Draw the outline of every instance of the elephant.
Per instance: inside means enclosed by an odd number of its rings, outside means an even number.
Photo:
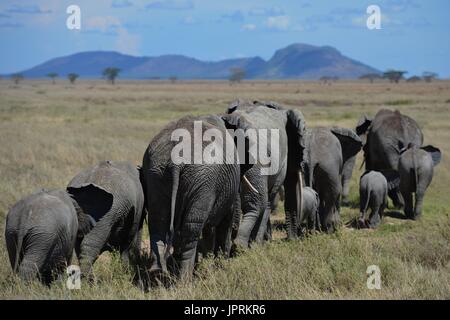
[[[151,253],[151,265],[149,269],[152,280],[163,281],[171,276],[180,279],[190,279],[193,274],[200,239],[204,231],[203,245],[212,248],[216,254],[222,253],[227,257],[231,249],[231,236],[235,203],[239,193],[240,183],[247,164],[236,161],[226,161],[228,156],[235,156],[235,145],[222,118],[218,116],[204,116],[200,117],[186,116],[167,125],[152,139],[144,154],[142,162],[142,174],[148,212]],[[206,137],[209,132],[215,132],[215,139],[196,141],[195,136]],[[212,153],[207,155],[206,150],[218,149],[216,160],[212,161]],[[203,151],[203,159],[195,159],[195,151],[198,148]],[[224,143],[230,136],[232,147],[224,149]],[[194,159],[186,154],[194,155]],[[179,148],[184,145],[185,149]],[[212,233],[213,239],[209,238]]]
[[[302,216],[299,217],[298,226],[298,232],[297,232],[299,236],[303,235],[303,230],[310,231],[318,229],[319,213],[320,201],[318,193],[313,189],[309,187],[303,187],[302,210]]]
[[[357,155],[354,155],[347,160],[344,164],[344,167],[342,171],[342,205],[349,205],[349,199],[350,183],[352,175],[356,160]],[[355,131],[358,135],[362,141],[363,145],[365,144],[367,136],[365,132],[358,131],[358,128],[368,119],[367,116],[362,116],[359,120],[356,126]]]
[[[360,187],[359,191],[360,195],[360,217],[358,221],[358,226],[362,228],[366,227],[371,228],[376,228],[379,224],[383,216],[384,210],[387,206],[387,200],[388,186],[386,178],[382,173],[375,171],[370,171],[364,173],[360,178]],[[370,207],[371,212],[369,218],[366,218],[366,213]]]
[[[78,224],[77,214],[71,198],[64,190],[47,190],[43,189],[33,193],[17,202],[10,210],[7,215],[5,232],[6,244],[12,269],[25,281],[31,281],[39,278],[44,284],[48,285],[54,280],[56,275],[62,273],[67,265],[70,265],[77,234]]]
[[[340,219],[340,198],[342,194],[342,186],[341,181],[343,169],[347,161],[356,155],[362,149],[362,142],[358,135],[351,129],[318,127],[307,129],[305,136],[305,147],[301,166],[305,177],[306,186],[311,187],[318,193],[320,200],[319,214],[320,220],[316,227],[321,231],[325,231],[330,233],[335,231]]]
[[[145,218],[144,201],[144,194],[140,179],[140,169],[128,162],[103,161],[82,171],[69,182],[67,190],[74,200],[79,219],[79,227],[75,249],[80,263],[81,275],[91,281],[93,278],[92,267],[98,257],[102,252],[116,250],[120,252],[122,260],[126,263],[136,266],[140,257],[142,227]]]
[[[273,129],[278,133],[278,140],[268,143],[265,148],[260,148],[279,165],[269,174],[262,174],[261,168],[266,166],[258,162],[248,170],[245,175],[250,183],[254,188],[243,186],[241,190],[241,207],[243,215],[233,243],[234,248],[249,248],[252,242],[259,243],[271,238],[271,230],[270,219],[271,206],[282,185],[284,187],[286,220],[288,234],[288,238],[296,237],[297,221],[297,216],[301,215],[302,181],[300,166],[304,146],[303,139],[305,128],[305,121],[302,113],[297,110],[286,109],[273,102],[245,101],[237,100],[228,107],[225,119],[229,126],[235,129],[247,130],[251,129],[260,132]]]
[[[406,217],[414,220],[418,219],[421,215],[424,195],[433,178],[434,167],[440,163],[441,159],[441,152],[439,149],[432,146],[427,146],[419,148],[415,145],[410,144],[407,150],[401,154],[398,165],[398,171],[400,179],[400,190],[405,203],[404,210]],[[415,193],[414,202],[414,206],[413,203],[413,193]]]
[[[357,135],[367,135],[366,141],[363,147],[366,171],[373,170],[383,172],[390,172],[388,171],[398,172],[398,166],[400,155],[410,144],[421,147],[423,143],[423,134],[416,121],[396,110],[380,109],[373,119],[365,115],[361,119],[357,127]],[[403,207],[404,204],[398,188],[390,178],[396,175],[392,175],[387,176],[389,189],[388,194],[393,201],[396,207]]]

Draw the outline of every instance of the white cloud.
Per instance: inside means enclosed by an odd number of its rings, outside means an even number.
[[[191,25],[196,23],[196,20],[191,16],[186,16],[185,18],[184,16],[183,22],[184,24]]]
[[[119,28],[121,27],[121,22],[117,17],[111,16],[95,16],[93,17],[89,17],[84,24],[84,28],[85,26],[88,31],[93,31],[108,32],[115,31]]]
[[[272,16],[267,18],[266,24],[269,29],[279,30],[280,31],[284,31],[288,29],[290,25],[290,17],[286,15],[282,15],[278,16]]]
[[[125,29],[121,27],[118,31],[118,34],[116,42],[116,49],[122,53],[126,54],[135,55],[140,55],[140,47],[141,39],[139,35],[131,34]]]
[[[194,4],[192,0],[150,0],[148,4],[144,7],[147,9],[154,9],[173,10],[187,10],[192,9],[194,8]]]
[[[242,26],[242,30],[249,31],[253,31],[257,29],[255,28],[257,28],[255,24],[246,24]]]

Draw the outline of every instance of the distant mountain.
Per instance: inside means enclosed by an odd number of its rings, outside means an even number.
[[[259,57],[232,59],[213,62],[203,61],[181,55],[164,55],[156,57],[136,57],[115,52],[103,51],[84,52],[53,59],[35,67],[21,72],[26,78],[41,78],[53,72],[63,76],[73,72],[77,73],[83,78],[99,78],[103,70],[108,67],[116,67],[121,69],[120,78],[135,79],[167,78],[171,76],[176,76],[180,79],[228,79],[231,68],[241,68],[245,70],[247,79],[317,79],[323,76],[330,76],[342,78],[355,78],[368,73],[380,73],[376,69],[344,56],[335,48],[327,46],[315,46],[304,44],[294,44],[285,48],[278,50],[270,60],[266,61]]]

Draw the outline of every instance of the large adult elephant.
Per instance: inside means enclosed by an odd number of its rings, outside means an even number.
[[[152,139],[143,157],[142,170],[143,183],[146,195],[146,202],[149,214],[149,227],[152,263],[150,269],[153,278],[160,279],[163,275],[171,274],[183,278],[190,277],[194,269],[198,244],[203,230],[215,229],[215,244],[212,248],[218,248],[227,255],[230,251],[233,211],[242,175],[245,171],[245,164],[240,165],[234,158],[227,158],[235,155],[235,145],[230,135],[231,146],[225,147],[228,135],[224,120],[218,116],[191,117],[187,116],[168,125]]]
[[[398,110],[394,111],[386,109],[382,109],[377,113],[373,119],[365,115],[361,119],[357,128],[357,134],[360,135],[366,134],[367,138],[363,148],[364,152],[366,172],[373,170],[383,172],[388,180],[389,189],[389,195],[396,207],[402,207],[404,203],[396,183],[392,179],[397,179],[398,165],[401,153],[407,149],[408,145],[416,146],[420,148],[423,143],[423,134],[416,121],[408,116],[401,114]]]
[[[317,191],[320,200],[319,213],[320,220],[319,229],[327,232],[331,232],[335,231],[340,218],[339,211],[340,205],[340,198],[342,194],[342,186],[341,181],[343,169],[348,161],[352,161],[352,158],[361,150],[362,144],[361,140],[353,130],[344,128],[313,128],[307,130],[305,136],[305,148],[303,154],[302,166],[305,176],[306,185]]]
[[[85,169],[73,178],[67,186],[67,190],[74,199],[79,218],[79,230],[75,247],[80,264],[82,275],[92,279],[92,266],[100,254],[104,251],[119,250],[124,262],[136,265],[140,256],[141,240],[141,233],[145,215],[144,208],[144,194],[140,179],[139,168],[128,162],[103,161],[92,167]]]
[[[43,282],[48,285],[57,273],[62,273],[71,262],[72,254],[77,234],[78,224],[77,214],[71,198],[64,190],[40,190],[18,201],[10,210],[7,215],[5,232],[6,244],[12,269],[23,279],[27,281],[39,278]]]
[[[258,148],[265,148],[263,151],[279,164],[270,174],[263,174],[261,170],[269,165],[258,162],[245,173],[253,189],[243,185],[241,192],[241,206],[243,214],[234,242],[237,247],[248,247],[252,241],[261,242],[270,234],[270,216],[271,206],[280,188],[284,184],[286,221],[289,238],[296,236],[296,216],[301,213],[302,185],[300,167],[304,146],[303,139],[305,127],[305,121],[301,112],[296,110],[287,110],[272,102],[252,102],[236,101],[231,104],[227,111],[228,115],[224,117],[229,126],[235,129],[247,130],[252,129],[265,134],[264,130],[276,129],[278,133],[278,140],[274,140],[276,146],[271,143],[259,144]]]

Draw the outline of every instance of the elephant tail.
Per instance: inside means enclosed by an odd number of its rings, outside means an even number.
[[[168,255],[171,247],[174,235],[174,224],[176,209],[176,202],[178,191],[179,184],[180,168],[176,166],[174,166],[172,170],[172,185],[171,206],[171,210],[170,225],[169,234],[168,245],[168,249],[166,253]]]
[[[366,213],[367,212],[372,190],[371,192],[370,186],[368,186],[365,199],[365,203],[364,203],[361,211],[362,213]]]
[[[413,172],[411,172],[412,177],[411,178],[412,181],[414,181],[413,191],[417,191],[418,179],[417,161],[416,156],[416,149],[413,145],[411,152],[412,151],[413,168]]]
[[[25,236],[25,230],[22,228],[20,228],[18,234],[16,244],[16,251],[14,264],[13,269],[14,272],[17,272],[19,268],[20,259],[22,251],[23,241],[23,240]]]

